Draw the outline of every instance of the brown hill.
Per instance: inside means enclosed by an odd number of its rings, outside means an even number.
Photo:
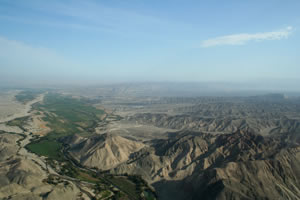
[[[180,130],[185,130],[205,132],[216,134],[221,133],[230,133],[235,132],[238,130],[250,130],[256,133],[267,136],[268,135],[278,136],[282,136],[294,141],[300,143],[300,135],[298,134],[300,130],[300,121],[295,119],[291,119],[284,116],[279,116],[281,117],[271,115],[263,116],[265,115],[253,116],[246,116],[242,117],[234,116],[208,117],[201,116],[188,114],[184,115],[177,115],[171,116],[166,114],[156,113],[140,113],[133,116],[127,118],[129,121],[133,121],[137,123],[148,124],[154,125],[158,127],[162,127]]]
[[[101,135],[95,135],[89,138],[84,138],[77,135],[66,139],[67,142],[72,142],[69,151],[72,156],[79,162],[84,166],[93,167],[103,170],[107,170],[113,168],[129,159],[129,155],[139,150],[144,147],[144,144],[137,142],[129,140],[120,136],[113,135],[107,134]]]
[[[162,140],[158,141],[149,149],[143,149],[137,153],[128,161],[111,170],[114,173],[119,173],[140,174],[154,185],[161,199],[300,199],[300,168],[300,147],[285,142],[279,138],[264,137],[247,131],[238,131],[232,134],[216,135],[184,132],[176,135],[168,140]]]

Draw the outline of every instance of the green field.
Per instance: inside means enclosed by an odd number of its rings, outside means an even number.
[[[42,104],[37,104],[33,107],[40,112],[44,113],[43,121],[47,122],[47,126],[51,128],[51,132],[45,136],[27,145],[27,149],[36,154],[46,156],[53,159],[58,159],[62,145],[60,138],[70,135],[74,134],[78,134],[86,136],[91,134],[99,121],[101,116],[106,113],[102,110],[97,109],[89,103],[87,103],[83,100],[77,99],[70,97],[51,93],[46,95]]]
[[[16,100],[20,102],[25,104],[26,103],[35,99],[38,95],[42,93],[42,91],[36,90],[24,90],[26,91],[21,91],[20,93],[15,96]]]
[[[50,94],[45,97],[44,104],[39,106],[42,111],[46,111],[46,117],[43,119],[49,123],[50,121],[49,126],[55,133],[60,134],[75,134],[73,133],[83,134],[92,131],[100,120],[100,117],[106,113],[102,110],[97,109],[92,105],[87,103],[83,100],[75,99],[70,97],[54,94]]]
[[[112,183],[116,185],[121,189],[129,194],[135,199],[140,199],[140,194],[144,191],[144,187],[146,187],[145,183],[140,177],[136,176],[113,176],[115,177],[110,177],[109,179]],[[152,195],[149,191],[148,195],[149,197]],[[130,179],[134,179],[135,182],[134,182]]]
[[[62,146],[63,145],[53,140],[50,140],[44,139],[35,143],[35,142],[30,143],[27,147],[30,151],[35,153],[39,155],[46,156],[52,158],[56,160],[62,160],[62,155],[60,152],[60,150]]]
[[[152,191],[146,190],[144,191],[143,192],[144,196],[146,200],[155,200],[156,199]]]

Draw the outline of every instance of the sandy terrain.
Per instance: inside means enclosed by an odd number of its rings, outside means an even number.
[[[17,113],[20,113],[25,107],[26,106],[20,103],[15,100],[15,95],[19,93],[21,91],[17,91],[16,90],[12,91],[4,92],[0,93],[0,122],[2,122],[9,117]]]
[[[162,128],[151,125],[138,124],[133,122],[129,122],[125,120],[121,120],[123,121],[118,121],[110,122],[104,130],[98,129],[96,127],[96,132],[100,134],[103,133],[109,133],[118,135],[136,140],[145,141],[153,139],[162,139],[167,137],[167,133],[178,131],[174,129]]]
[[[0,130],[6,132],[18,133],[19,134],[23,133],[23,129],[22,131],[19,127],[13,126],[8,126],[3,123],[1,124],[0,125]]]
[[[43,100],[44,96],[44,94],[40,95],[35,99],[29,102],[24,105],[15,101],[14,99],[14,95],[16,95],[16,93],[7,93],[9,94],[0,96],[0,123],[2,123],[10,121],[14,119],[27,116],[30,114],[31,106],[33,104]]]
[[[34,154],[27,151],[24,147],[29,143],[32,138],[31,132],[39,134],[45,133],[45,131],[49,131],[44,122],[40,120],[40,116],[32,116],[32,121],[29,122],[28,127],[25,127],[28,131],[25,132],[18,127],[14,126],[8,126],[4,123],[14,119],[31,115],[31,106],[35,103],[42,101],[44,97],[44,94],[40,95],[40,96],[24,105],[18,103],[14,101],[14,96],[18,93],[14,91],[0,96],[0,101],[1,100],[0,104],[5,106],[0,107],[0,113],[4,113],[9,110],[11,115],[5,115],[7,114],[2,115],[0,122],[0,130],[7,132],[11,132],[21,134],[21,133],[25,135],[25,139],[21,140],[19,145],[20,149],[18,152],[19,155],[27,159],[34,161],[40,165],[43,169],[49,171],[54,174],[57,174],[54,170],[47,168],[46,164],[44,159]],[[8,109],[9,107],[13,107],[12,109]],[[8,101],[11,100],[11,102]],[[14,113],[11,112],[14,111]]]
[[[31,120],[28,121],[28,125],[24,127],[33,134],[37,135],[42,136],[46,135],[47,133],[51,131],[52,130],[48,127],[46,122],[42,120],[43,116],[42,114],[40,115],[35,114],[31,116]]]

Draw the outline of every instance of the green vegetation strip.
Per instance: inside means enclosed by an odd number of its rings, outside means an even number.
[[[38,90],[24,90],[26,91],[21,91],[20,93],[15,96],[16,100],[20,102],[25,104],[30,101],[34,100],[38,95],[42,93],[42,91]]]
[[[7,122],[6,124],[9,126],[16,126],[23,130],[24,130],[24,126],[25,126],[29,118],[29,116],[25,116],[27,117],[23,117],[12,120]]]
[[[136,198],[137,199],[139,199],[139,194],[137,194],[136,188],[135,184],[134,184],[128,180],[126,179],[128,178],[122,177],[111,177],[110,181],[116,185],[117,185],[123,190],[130,194],[132,196]]]
[[[83,170],[75,166],[64,156],[63,151],[64,145],[62,141],[63,137],[75,134],[79,134],[83,136],[88,136],[93,134],[95,128],[100,121],[105,112],[96,108],[90,104],[90,102],[85,99],[78,99],[53,93],[45,95],[44,102],[33,105],[35,110],[44,115],[43,119],[51,129],[50,133],[43,137],[33,141],[26,146],[28,150],[39,155],[48,157],[48,163],[54,167],[59,166],[61,175],[64,175],[95,184],[99,186],[100,192],[108,189],[106,185],[110,185],[106,180],[109,179],[109,181],[117,186],[135,199],[140,199],[142,193],[148,188],[143,180],[137,176],[125,176],[119,177],[109,176],[105,181],[102,177],[89,170]],[[114,195],[117,199],[129,199],[121,192],[115,192]],[[13,125],[22,126],[25,119],[14,121],[10,123]],[[155,199],[151,192],[144,193],[147,199]],[[101,194],[102,198],[108,197],[111,193],[108,191]]]
[[[62,155],[61,156],[62,142],[59,140],[63,137],[75,134],[85,135],[90,135],[100,120],[101,116],[106,113],[102,110],[99,110],[90,104],[85,102],[85,100],[77,99],[70,97],[51,93],[46,95],[42,104],[38,104],[33,107],[39,111],[44,113],[43,120],[47,122],[47,126],[51,127],[51,132],[44,137],[27,145],[27,147],[30,151],[39,155],[47,156],[48,158],[57,159],[61,159]],[[18,124],[22,122],[14,122]]]

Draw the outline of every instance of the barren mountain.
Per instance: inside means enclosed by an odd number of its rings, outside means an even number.
[[[71,155],[83,165],[90,167],[94,167],[103,170],[107,170],[113,168],[129,159],[129,155],[141,149],[144,145],[141,143],[129,140],[120,136],[113,135],[107,134],[101,135],[96,135],[89,138],[83,138],[77,135],[66,138],[64,141],[70,143],[72,141],[69,151]]]
[[[278,139],[268,138],[245,131],[238,131],[231,134],[213,136],[209,134],[183,132],[167,140],[158,141],[148,150],[144,149],[132,156],[130,160],[111,170],[113,173],[127,173],[132,174],[136,173],[140,174],[153,184],[158,192],[159,196],[163,199],[254,199],[300,199],[300,168],[300,146],[289,144]]]
[[[246,117],[242,118],[232,117],[213,118],[209,117],[205,117],[189,115],[180,115],[170,116],[166,114],[141,113],[133,116],[128,117],[128,121],[134,121],[138,123],[154,124],[155,126],[176,129],[188,130],[205,132],[212,133],[229,133],[234,132],[238,130],[245,130],[250,129],[255,132],[264,135],[275,135],[290,134],[290,138],[299,142],[300,138],[298,134],[291,134],[292,133],[298,133],[300,130],[300,121],[295,119],[290,119],[286,117],[282,116],[281,118],[266,118],[252,117],[254,118]]]
[[[236,98],[158,98],[142,97],[131,104],[131,98],[121,105],[123,98],[115,101],[120,103],[109,105],[112,110],[102,115],[105,111],[95,111],[95,105],[91,104],[99,100],[80,101],[49,95],[42,104],[35,105],[35,111],[28,110],[23,114],[28,118],[15,118],[1,124],[0,141],[0,198],[13,199],[89,199],[98,198],[107,199],[105,195],[117,198],[121,193],[131,199],[146,198],[149,191],[155,194],[147,184],[154,187],[159,199],[165,200],[198,199],[214,199],[223,200],[256,199],[260,200],[271,199],[300,199],[300,126],[299,103],[294,100],[288,100],[282,95],[273,95],[264,97]],[[124,181],[133,187],[129,190],[124,185]],[[125,111],[117,115],[120,110]],[[40,134],[47,127],[47,131]]]
[[[88,138],[83,138],[78,136],[66,139],[65,142],[70,144],[69,153],[82,164],[88,167],[96,167],[103,170],[108,170],[113,174],[139,174],[150,184],[154,187],[158,194],[159,199],[167,200],[172,199],[217,199],[221,200],[230,199],[234,200],[243,199],[288,199],[295,200],[300,198],[300,139],[299,103],[294,100],[287,100],[282,95],[272,95],[263,97],[239,98],[209,98],[191,99],[194,105],[182,107],[170,106],[171,112],[151,112],[151,105],[147,105],[148,112],[137,111],[131,115],[127,115],[123,120],[135,124],[145,124],[175,130],[167,133],[160,139],[145,140],[144,144],[114,135],[98,135]],[[173,99],[162,99],[162,105],[167,101],[173,101]],[[175,99],[175,105],[182,100]],[[160,102],[155,102],[155,110]],[[131,105],[127,108],[131,109]]]

